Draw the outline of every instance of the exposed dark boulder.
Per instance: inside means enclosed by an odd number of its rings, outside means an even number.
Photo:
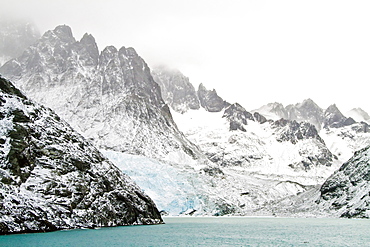
[[[246,131],[243,125],[247,125],[247,121],[250,120],[254,121],[254,118],[252,114],[244,109],[240,104],[236,103],[227,107],[224,112],[223,117],[224,118],[225,118],[229,121],[230,125],[229,129],[230,131],[237,130]]]
[[[230,104],[225,101],[219,96],[218,95],[215,89],[211,90],[207,90],[203,84],[200,84],[198,88],[198,92],[197,92],[200,103],[203,108],[210,112],[218,112],[222,111],[225,107],[229,106]]]

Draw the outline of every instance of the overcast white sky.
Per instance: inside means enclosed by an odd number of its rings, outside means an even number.
[[[344,113],[354,107],[360,107],[370,113],[369,95],[370,69],[370,1],[314,0],[307,1],[293,0],[166,0],[0,0],[0,14],[31,18],[39,28],[42,33],[61,24],[66,24],[72,27],[75,38],[79,40],[86,31],[94,36],[101,51],[107,45],[134,47],[150,66],[157,64],[165,64],[178,69],[188,76],[195,87],[202,82],[209,89],[215,88],[221,97],[232,103],[239,102],[248,110],[252,110],[270,102],[297,103],[309,97],[324,108],[335,102]]]

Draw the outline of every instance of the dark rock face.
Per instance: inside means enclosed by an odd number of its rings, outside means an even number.
[[[246,131],[244,127],[242,126],[247,125],[247,120],[251,120],[254,121],[254,119],[253,115],[244,109],[240,104],[236,103],[227,107],[224,112],[223,117],[224,118],[228,119],[230,126],[229,130],[231,131],[236,130]]]
[[[176,112],[183,113],[189,110],[196,110],[200,108],[200,104],[198,99],[197,94],[193,86],[189,81],[189,78],[185,77],[180,71],[167,68],[163,67],[158,67],[152,70],[152,74],[155,81],[160,85],[161,91],[162,96],[165,103],[172,107]]]
[[[337,105],[330,105],[326,110],[324,114],[324,127],[327,128],[329,127],[334,128],[338,128],[351,125],[355,123],[355,122],[352,118],[348,118],[343,115],[336,106]]]
[[[295,144],[300,140],[311,138],[315,138],[323,142],[323,141],[319,135],[317,130],[314,125],[311,124],[306,122],[302,122],[292,121],[284,119],[281,119],[274,122],[273,123],[273,127],[280,129],[279,134],[277,137],[278,142],[279,141],[289,141],[294,144]]]
[[[327,179],[320,189],[321,195],[320,199],[316,202],[325,207],[333,211],[337,215],[350,218],[354,217],[359,218],[370,218],[370,146],[369,146],[361,150],[357,151],[351,159],[341,166],[339,170]]]
[[[213,89],[212,91],[205,88],[203,84],[200,84],[198,88],[198,96],[201,106],[205,109],[210,112],[218,112],[222,111],[225,107],[229,106],[230,104],[225,101],[219,96],[217,94],[216,90]]]
[[[259,113],[258,112],[254,112],[256,113],[253,113],[253,116],[255,120],[261,124],[266,123],[264,122],[268,122],[267,121],[266,117],[265,117]]]
[[[40,36],[40,34],[36,27],[30,23],[22,21],[7,20],[1,19],[0,22],[0,66],[7,61],[13,58],[20,56],[24,51],[27,48],[37,40]]]
[[[76,129],[100,148],[109,149],[156,158],[167,160],[171,153],[184,153],[189,156],[188,150],[192,150],[191,158],[199,156],[201,152],[179,132],[168,108],[161,96],[160,87],[154,80],[146,63],[136,52],[133,48],[127,48],[123,47],[119,50],[112,46],[106,47],[100,54],[94,38],[86,33],[80,41],[76,41],[72,34],[71,28],[64,25],[47,32],[32,46],[27,49],[21,57],[10,61],[0,68],[0,73],[13,81],[20,89],[24,91],[34,99],[53,109]]]
[[[138,224],[156,224],[162,222],[160,214],[153,202],[130,178],[125,175],[109,161],[94,147],[50,110],[29,100],[7,80],[0,78],[0,126],[0,181],[0,234],[27,232],[52,231],[60,229]]]
[[[337,157],[331,153],[329,149],[326,147],[325,143],[319,135],[317,130],[314,125],[307,122],[303,122],[291,121],[282,119],[272,123],[272,127],[276,129],[276,137],[277,141],[282,142],[288,141],[295,145],[300,141],[310,139],[314,139],[316,147],[314,147],[320,151],[312,155],[307,151],[301,151],[301,155],[303,158],[301,162],[296,163],[288,165],[293,169],[296,170],[309,170],[312,166],[316,166],[320,165],[325,166],[331,166],[334,159],[337,159]]]

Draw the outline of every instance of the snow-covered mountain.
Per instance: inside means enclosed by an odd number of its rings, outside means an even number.
[[[303,103],[291,104],[285,107],[280,103],[270,103],[252,112],[258,112],[263,115],[269,119],[277,120],[281,118],[289,120],[294,120],[298,122],[306,121],[316,126],[319,131],[323,128],[327,128],[332,127],[337,128],[351,125],[356,122],[350,117],[345,117],[336,106],[335,104],[331,105],[325,110],[319,107],[312,99],[307,99],[302,102]]]
[[[21,55],[23,51],[35,42],[40,36],[38,29],[31,23],[20,20],[11,20],[0,17],[0,66],[9,60],[17,57]]]
[[[178,71],[165,68],[157,68],[151,72],[143,59],[139,57],[133,48],[107,47],[100,53],[92,36],[87,34],[79,41],[75,40],[69,27],[61,26],[47,32],[18,58],[10,61],[0,68],[0,72],[14,80],[23,90],[53,109],[100,148],[108,158],[134,179],[157,204],[159,209],[171,214],[212,215],[222,215],[226,214],[241,215],[253,214],[280,201],[288,200],[287,204],[297,201],[297,195],[310,193],[321,184],[357,150],[370,144],[369,127],[366,123],[357,123],[343,115],[335,105],[323,110],[311,100],[285,107],[278,103],[270,104],[250,113],[239,103],[230,104],[214,90],[209,90],[201,83],[196,91],[188,79]]]
[[[347,116],[353,118],[355,121],[360,122],[367,122],[365,123],[370,124],[370,118],[369,114],[362,109],[360,108],[354,108],[346,113]]]
[[[8,81],[0,77],[0,199],[0,234],[26,232],[49,231],[72,228],[125,225],[134,224],[153,224],[162,222],[161,217],[154,203],[129,177],[124,174],[108,160],[94,147],[52,111],[28,99]]]
[[[184,113],[190,110],[197,110],[201,107],[205,109],[210,112],[219,112],[231,104],[222,99],[217,93],[215,89],[209,90],[202,84],[199,85],[196,92],[194,86],[190,83],[189,78],[183,75],[180,71],[173,69],[168,68],[164,66],[159,66],[152,71],[153,77],[160,87],[162,92],[163,99],[175,112]]]
[[[64,25],[47,32],[33,45],[28,48],[21,56],[10,61],[0,68],[0,73],[12,80],[22,90],[26,92],[29,96],[54,110],[77,130],[101,149],[107,149],[134,154],[138,154],[167,161],[193,162],[194,159],[201,159],[202,155],[192,143],[188,142],[178,129],[171,116],[170,110],[162,99],[159,86],[153,79],[146,63],[133,49],[123,47],[118,50],[114,46],[107,47],[100,53],[92,35],[85,34],[80,41],[76,41],[72,34],[71,28]]]
[[[180,71],[173,69],[168,68],[164,66],[160,66],[153,69],[151,72],[155,81],[158,83],[161,89],[161,93],[164,101],[174,110],[178,112],[184,113],[190,109],[196,110],[200,108],[200,105],[198,97],[194,87],[189,81],[189,78],[183,75]]]
[[[309,99],[299,104],[285,106],[276,102],[260,108],[261,112],[255,110],[253,114],[237,103],[223,105],[213,112],[204,104],[197,110],[189,110],[185,112],[174,111],[173,115],[175,121],[188,138],[200,148],[211,161],[219,165],[222,171],[222,176],[226,179],[217,183],[222,185],[228,193],[223,194],[235,206],[240,214],[253,214],[255,210],[267,207],[284,198],[288,200],[294,200],[298,193],[308,193],[321,184],[336,170],[358,150],[370,144],[370,135],[367,123],[357,123],[351,118],[345,117],[334,104],[324,111],[316,103]],[[214,92],[218,102],[226,102]],[[293,213],[293,209],[287,212]]]
[[[276,120],[281,118],[288,119],[292,119],[292,114],[289,113],[287,109],[291,111],[298,112],[299,118],[295,117],[296,121],[301,121],[310,123],[316,126],[319,134],[333,154],[337,156],[342,163],[348,160],[356,151],[365,147],[370,144],[370,125],[365,121],[367,117],[367,113],[362,110],[352,110],[352,115],[348,117],[343,114],[334,103],[325,110],[321,108],[315,103],[309,99],[298,104],[285,106],[279,103],[271,103],[261,107],[257,111],[268,118]],[[352,116],[354,116],[357,115],[356,119],[361,121],[356,122]]]
[[[257,214],[261,214],[282,216],[311,217],[334,217],[357,218],[370,218],[370,209],[369,205],[370,195],[370,180],[369,176],[370,170],[370,145],[360,150],[359,150],[321,185],[313,187],[295,196],[288,197],[267,206],[259,209]]]
[[[221,197],[213,192],[207,193],[202,193],[203,183],[206,188],[212,187],[211,177],[208,171],[217,170],[217,165],[212,164],[203,153],[180,132],[172,118],[171,112],[162,99],[159,85],[153,80],[149,69],[143,59],[139,57],[133,48],[127,48],[123,47],[119,50],[112,46],[104,49],[100,54],[93,37],[87,34],[78,42],[73,36],[71,29],[67,26],[59,26],[53,30],[46,32],[35,44],[31,46],[18,58],[10,61],[0,68],[1,73],[14,80],[21,89],[53,109],[63,118],[106,153],[117,153],[123,157],[144,157],[148,160],[143,164],[152,164],[158,161],[162,166],[162,171],[157,170],[158,174],[168,170],[188,171],[180,179],[179,184],[189,184],[192,188],[193,194],[185,194],[189,202],[194,194],[202,208],[196,208],[200,212],[214,214],[223,214],[228,206]],[[118,158],[126,164],[116,163],[119,167],[138,164],[124,158]],[[150,188],[144,188],[150,196],[164,193],[158,190],[150,194]],[[172,210],[171,205],[162,204],[161,210]],[[179,205],[175,214],[181,213],[186,205]],[[146,167],[144,173],[151,172],[150,167]],[[172,196],[179,196],[178,192]],[[201,184],[197,189],[196,184]]]

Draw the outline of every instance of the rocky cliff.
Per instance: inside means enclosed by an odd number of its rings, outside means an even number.
[[[72,228],[110,226],[138,224],[156,224],[162,222],[159,212],[153,202],[129,177],[124,174],[109,161],[94,147],[51,110],[33,102],[26,97],[8,81],[0,77],[0,199],[0,234],[47,231]]]
[[[320,199],[316,202],[321,206],[330,210],[335,215],[342,217],[370,218],[370,146],[367,147],[356,152],[353,157],[341,166],[340,169],[327,179],[320,189]]]

